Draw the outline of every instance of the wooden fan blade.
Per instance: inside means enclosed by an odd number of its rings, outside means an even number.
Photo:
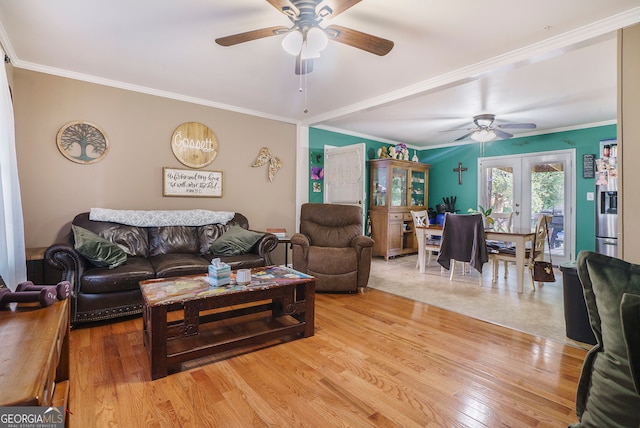
[[[282,13],[284,13],[284,8],[287,7],[291,8],[292,12],[297,16],[299,12],[298,8],[289,0],[267,0],[268,4],[269,3],[275,8]]]
[[[358,31],[337,25],[329,25],[325,31],[330,38],[336,41],[377,55],[383,56],[390,52],[394,45],[394,42]]]
[[[287,31],[289,29],[287,27],[279,26],[275,26],[262,29],[250,31],[229,36],[219,38],[214,41],[221,46],[231,46],[242,43],[250,41],[268,37],[276,35],[283,31]]]
[[[532,123],[518,123],[516,124],[502,124],[497,126],[497,128],[508,129],[534,129],[537,127],[536,124]]]
[[[453,141],[459,141],[463,140],[467,138],[475,132],[475,130],[473,131],[468,133],[460,137]]]
[[[316,13],[318,13],[327,6],[330,8],[332,12],[328,18],[333,18],[350,8],[362,0],[325,0],[316,5]]]
[[[299,57],[301,56],[299,54],[296,58],[295,65],[295,74],[298,75],[302,75],[307,74],[313,71],[313,59],[309,59],[303,60]]]
[[[513,135],[497,128],[494,128],[493,130],[498,138],[503,139],[508,139],[512,137],[513,137]]]

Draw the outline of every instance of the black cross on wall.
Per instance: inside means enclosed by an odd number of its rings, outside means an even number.
[[[462,172],[466,171],[469,169],[465,167],[462,167],[462,163],[460,161],[458,164],[458,167],[453,169],[453,171],[458,173],[459,179],[459,185],[462,185]]]

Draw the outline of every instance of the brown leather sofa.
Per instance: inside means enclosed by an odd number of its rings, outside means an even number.
[[[333,204],[318,204],[309,203],[301,205],[300,224],[300,232],[293,235],[291,239],[294,269],[311,275],[316,278],[316,291],[333,291],[354,292],[367,286],[370,272],[372,249],[374,242],[371,238],[363,235],[363,216],[362,209],[357,206]]]
[[[207,273],[212,258],[218,257],[234,269],[258,267],[272,264],[270,253],[279,244],[276,235],[266,233],[245,253],[232,256],[215,255],[210,253],[208,244],[219,238],[234,224],[249,230],[248,219],[238,212],[226,225],[216,224],[201,226],[138,227],[103,221],[91,221],[87,212],[76,216],[71,224],[92,232],[122,247],[126,253],[126,263],[113,268],[96,266],[74,249],[74,235],[71,231],[64,240],[49,247],[45,253],[45,261],[54,268],[62,271],[61,278],[72,283],[71,306],[71,324],[113,319],[142,313],[142,299],[138,282],[148,279]]]

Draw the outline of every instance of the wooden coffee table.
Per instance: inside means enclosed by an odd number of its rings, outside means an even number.
[[[143,298],[143,338],[150,362],[152,379],[166,377],[169,367],[187,361],[237,348],[255,345],[271,340],[289,337],[311,337],[314,333],[315,278],[282,266],[252,269],[252,282],[247,285],[235,285],[235,272],[232,272],[232,285],[210,288],[207,274],[141,281],[140,286]]]

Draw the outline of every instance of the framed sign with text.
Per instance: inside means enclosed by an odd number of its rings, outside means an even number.
[[[198,197],[222,197],[223,173],[219,171],[188,170],[169,168],[165,167],[163,170],[163,196]]]

